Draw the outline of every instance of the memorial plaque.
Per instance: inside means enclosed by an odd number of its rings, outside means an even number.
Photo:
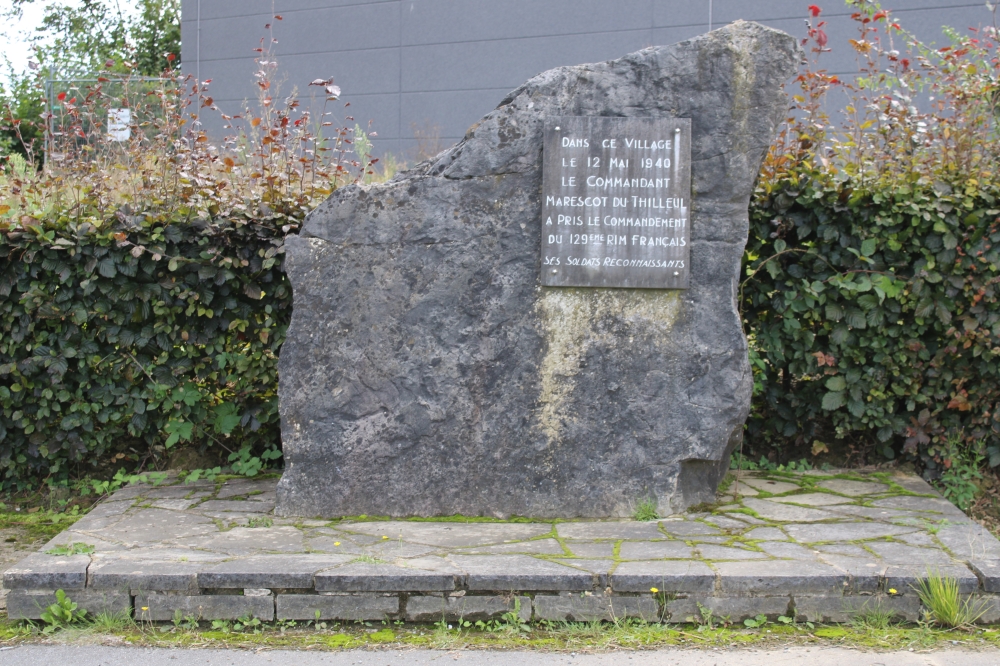
[[[687,289],[689,278],[691,166],[691,123],[690,118],[554,117],[545,121],[543,140],[543,194],[541,248],[541,273],[543,286]]]

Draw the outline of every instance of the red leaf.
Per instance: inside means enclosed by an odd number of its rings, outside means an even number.
[[[828,41],[828,39],[826,34],[822,29],[817,31],[816,41],[820,48],[824,48]]]
[[[819,16],[821,12],[821,8],[816,5],[811,5],[807,8],[813,17]]]
[[[166,58],[168,62],[173,62],[176,58],[175,54],[171,53],[166,53]]]
[[[57,94],[57,98],[60,102],[65,100],[67,93],[65,92],[61,92]]]
[[[273,17],[277,20],[283,20],[283,17],[280,15],[276,15]]]

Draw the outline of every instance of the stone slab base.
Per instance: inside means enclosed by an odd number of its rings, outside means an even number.
[[[709,510],[648,521],[457,522],[451,521],[289,520],[273,514],[276,479],[232,479],[219,486],[209,483],[127,486],[94,508],[70,528],[3,574],[12,619],[39,619],[60,589],[89,613],[131,612],[136,619],[168,622],[177,617],[227,621],[249,616],[270,620],[381,621],[429,622],[496,619],[515,611],[519,620],[590,621],[630,618],[670,622],[701,621],[707,613],[736,622],[760,615],[821,622],[846,622],[864,613],[891,611],[901,620],[917,621],[923,612],[911,585],[932,570],[957,581],[962,591],[978,597],[984,623],[1000,623],[1000,541],[940,497],[925,481],[907,474],[865,477],[849,472],[811,472],[798,475],[741,474]],[[74,543],[92,545],[93,553],[67,556],[53,554],[54,547]]]
[[[72,601],[78,604],[78,610],[85,610],[91,616],[103,613],[130,616],[132,611],[132,597],[126,592],[98,590],[75,590],[66,592]],[[8,618],[12,620],[29,619],[40,619],[43,612],[56,601],[55,590],[10,590],[7,595],[7,608]]]
[[[629,595],[569,592],[558,594],[543,592],[515,594],[454,594],[448,595],[393,593],[273,593],[268,589],[248,590],[243,594],[185,594],[144,592],[133,597],[124,591],[88,590],[67,591],[67,596],[90,614],[109,613],[129,615],[143,621],[166,622],[177,619],[226,620],[254,617],[263,621],[284,620],[363,621],[404,620],[411,622],[470,621],[498,619],[513,612],[523,622],[543,620],[579,622],[610,621],[632,618],[649,622],[698,623],[709,619],[738,623],[764,614],[771,622],[782,616],[819,623],[845,623],[872,611],[891,612],[897,621],[915,622],[922,617],[922,607],[916,595],[764,596],[717,596]],[[55,600],[55,591],[14,589],[7,594],[8,617],[13,620],[37,620]],[[1000,623],[1000,596],[979,593],[972,601],[983,613],[978,622],[984,624]]]

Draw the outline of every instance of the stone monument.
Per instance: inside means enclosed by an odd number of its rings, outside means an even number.
[[[384,184],[343,187],[308,217],[299,236],[288,238],[286,268],[294,290],[293,318],[280,358],[280,395],[285,472],[277,489],[279,515],[626,517],[642,502],[654,501],[662,515],[713,498],[748,415],[752,381],[736,298],[748,225],[748,205],[757,171],[787,104],[779,86],[792,75],[801,54],[793,37],[754,23],[737,22],[687,42],[642,50],[614,61],[553,69],[536,76],[509,94],[455,146]]]

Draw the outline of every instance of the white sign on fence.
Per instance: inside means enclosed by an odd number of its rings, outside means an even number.
[[[108,132],[109,138],[113,141],[127,141],[130,137],[131,110],[127,108],[122,108],[118,109],[109,109],[108,114]]]

